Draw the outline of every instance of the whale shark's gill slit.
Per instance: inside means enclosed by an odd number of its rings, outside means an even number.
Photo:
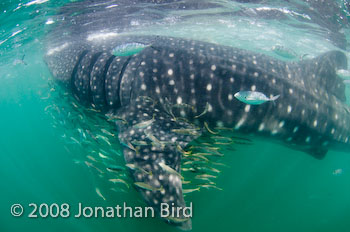
[[[106,82],[105,82],[108,70],[111,64],[116,56],[113,55],[109,57],[105,65],[102,77],[103,79],[102,90],[103,88],[103,96],[105,103],[106,107],[108,105],[108,101],[107,101],[105,88],[106,86],[105,87]]]
[[[119,77],[118,82],[117,88],[119,93],[121,92],[121,82],[125,71],[127,66],[129,63],[132,57],[130,56],[125,62],[122,67],[120,73]],[[121,98],[119,98],[118,105],[118,107],[121,106]]]
[[[91,87],[90,83],[91,75],[92,70],[94,65],[97,61],[97,59],[101,56],[102,52],[97,52],[99,53],[95,53],[92,57],[90,64],[88,68],[89,80],[89,84],[87,96],[88,102],[91,103],[93,102]]]
[[[84,50],[79,57],[78,60],[75,65],[73,69],[72,74],[70,80],[70,87],[72,90],[74,97],[77,98],[77,93],[78,93],[74,83],[78,68],[82,60],[86,55],[88,52],[88,50]]]

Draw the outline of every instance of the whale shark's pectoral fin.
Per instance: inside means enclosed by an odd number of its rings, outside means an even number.
[[[307,149],[305,152],[312,156],[313,157],[317,159],[322,160],[326,155],[328,151],[328,149],[321,147],[314,147]]]
[[[186,205],[183,196],[182,191],[181,160],[183,148],[191,141],[201,135],[201,131],[189,123],[174,118],[163,110],[151,99],[140,97],[128,106],[120,108],[116,113],[118,118],[124,119],[117,121],[119,132],[119,138],[123,146],[124,157],[134,179],[136,188],[140,191],[147,203],[154,208],[156,212],[160,212],[162,205],[172,207],[184,209]],[[180,210],[180,215],[170,215],[171,217],[165,218],[169,223],[174,224],[185,230],[191,229],[191,219],[185,217],[184,212]]]

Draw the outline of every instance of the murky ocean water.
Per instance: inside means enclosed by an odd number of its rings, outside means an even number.
[[[0,161],[1,192],[0,231],[178,231],[157,218],[59,218],[27,218],[32,208],[27,205],[33,203],[59,204],[68,203],[75,214],[79,202],[91,206],[111,206],[125,202],[131,206],[144,206],[141,197],[133,187],[131,180],[126,171],[115,173],[106,171],[106,167],[117,165],[123,167],[124,163],[115,129],[112,125],[93,112],[83,108],[55,83],[43,59],[46,34],[64,20],[58,14],[59,8],[70,1],[35,0],[31,1],[4,1],[0,3]],[[216,161],[226,165],[219,167],[220,173],[215,180],[217,186],[223,190],[203,189],[187,195],[185,200],[193,203],[193,231],[288,232],[327,232],[332,231],[345,232],[350,230],[350,152],[338,152],[330,150],[323,160],[317,160],[308,155],[268,141],[256,139],[252,145],[237,144]],[[137,10],[125,14],[130,20],[120,33],[143,35],[155,34],[196,39],[260,52],[282,60],[298,60],[300,56],[313,57],[330,50],[341,50],[347,54],[350,36],[348,3],[344,1],[316,1],[251,1],[245,4],[240,1],[219,0],[215,1],[190,1],[194,3],[207,2],[204,6],[200,4],[173,4],[165,0],[164,7],[153,8],[151,1],[144,1]],[[13,217],[10,212],[11,205],[17,203],[23,204],[25,214],[21,217]],[[120,178],[126,183],[111,183],[108,179]],[[274,46],[283,47],[282,53],[274,50]],[[71,8],[72,14],[80,15],[76,8]],[[348,103],[350,98],[349,87],[346,88]],[[112,7],[126,7],[118,4]]]

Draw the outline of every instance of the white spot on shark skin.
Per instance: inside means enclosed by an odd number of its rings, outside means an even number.
[[[306,143],[310,143],[311,139],[311,137],[309,135],[305,140]]]
[[[184,110],[182,110],[181,109],[180,114],[182,117],[186,117],[186,114]]]
[[[216,69],[216,65],[212,65],[211,68],[212,71],[215,71]]]
[[[213,109],[211,104],[208,103],[208,112],[212,112]]]
[[[144,73],[142,72],[139,73],[140,77],[144,77]]]
[[[232,101],[233,97],[233,95],[232,94],[228,94],[228,100],[231,101]]]
[[[169,56],[171,58],[175,57],[174,56],[174,53],[170,53]]]
[[[292,111],[292,106],[288,105],[287,109],[287,113],[290,114]]]
[[[191,80],[193,80],[195,76],[194,74],[191,74],[190,77]]]
[[[335,133],[335,129],[333,128],[332,127],[331,134],[334,134]]]
[[[256,86],[254,85],[251,86],[251,91],[255,91],[256,90]]]
[[[274,129],[271,133],[271,135],[276,135],[278,132],[278,130]]]
[[[315,105],[316,110],[317,109],[319,108],[319,104],[317,102]]]
[[[292,91],[294,90],[290,88],[289,91],[290,94],[292,95],[294,91]]]
[[[263,131],[265,127],[265,124],[263,123],[262,122],[259,126],[258,131]]]
[[[141,63],[141,66],[145,66],[146,64],[145,60],[144,62],[143,60]]]
[[[177,99],[177,104],[181,104],[182,103],[182,99],[183,98],[179,97]]]
[[[256,77],[260,76],[259,75],[259,73],[258,72],[254,72],[253,76]]]
[[[208,90],[206,91],[211,91],[212,89],[212,85],[210,84],[208,84],[206,88]]]
[[[299,129],[299,127],[297,125],[295,128],[294,126],[293,133],[296,133]]]
[[[145,84],[142,84],[141,87],[142,90],[146,90],[147,88]]]
[[[337,121],[339,117],[338,114],[335,114],[334,118],[335,118]]]
[[[246,105],[244,111],[245,109],[245,111],[247,114],[250,110],[250,105]]]
[[[171,75],[169,76],[173,75],[173,70],[171,69],[168,70],[168,75]]]
[[[224,125],[225,124],[221,121],[217,121],[216,124],[217,127],[223,127]]]
[[[318,121],[316,119],[313,123],[313,126],[316,127],[317,127],[318,123]]]
[[[236,130],[240,129],[240,128],[245,122],[246,118],[244,117],[242,117],[235,126],[234,130],[235,129]]]
[[[232,76],[230,79],[231,84],[232,83],[234,83],[234,78]]]
[[[173,79],[172,78],[169,82],[169,85],[175,85],[175,83]]]
[[[160,89],[158,85],[155,90],[157,94],[160,94]]]
[[[234,64],[232,66],[232,70],[235,71],[236,71],[237,66]]]
[[[157,73],[158,71],[155,67],[153,70],[154,73]]]
[[[282,128],[285,124],[284,120],[283,122],[282,120],[279,124],[279,128]]]

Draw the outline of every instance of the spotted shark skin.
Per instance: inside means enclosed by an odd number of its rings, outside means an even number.
[[[149,184],[154,190],[139,189],[145,201],[159,211],[162,201],[180,208],[186,206],[182,192],[181,176],[164,170],[160,164],[164,163],[179,173],[182,155],[180,147],[184,148],[192,141],[206,132],[204,122],[211,128],[218,127],[233,128],[236,133],[254,135],[280,142],[306,152],[319,159],[323,158],[329,148],[350,150],[350,109],[345,103],[345,87],[341,79],[334,74],[337,69],[347,69],[347,60],[345,55],[338,51],[331,51],[311,60],[286,63],[262,54],[230,47],[198,41],[178,38],[154,36],[120,36],[120,37],[95,43],[83,41],[49,45],[45,59],[54,77],[69,88],[77,99],[86,105],[114,115],[121,120],[116,121],[120,143],[124,144],[123,150],[126,163],[136,165],[131,174],[135,181]],[[269,102],[258,106],[244,104],[233,97],[236,92],[245,90],[259,91],[268,96],[281,95],[275,102]],[[140,42],[150,45],[137,54],[127,57],[115,57],[111,52],[117,46],[129,42]],[[168,221],[184,230],[192,229],[191,220]],[[198,134],[181,134],[173,131],[184,129],[200,128]],[[143,145],[132,145],[136,141],[145,141]],[[144,127],[138,125],[149,121]]]

